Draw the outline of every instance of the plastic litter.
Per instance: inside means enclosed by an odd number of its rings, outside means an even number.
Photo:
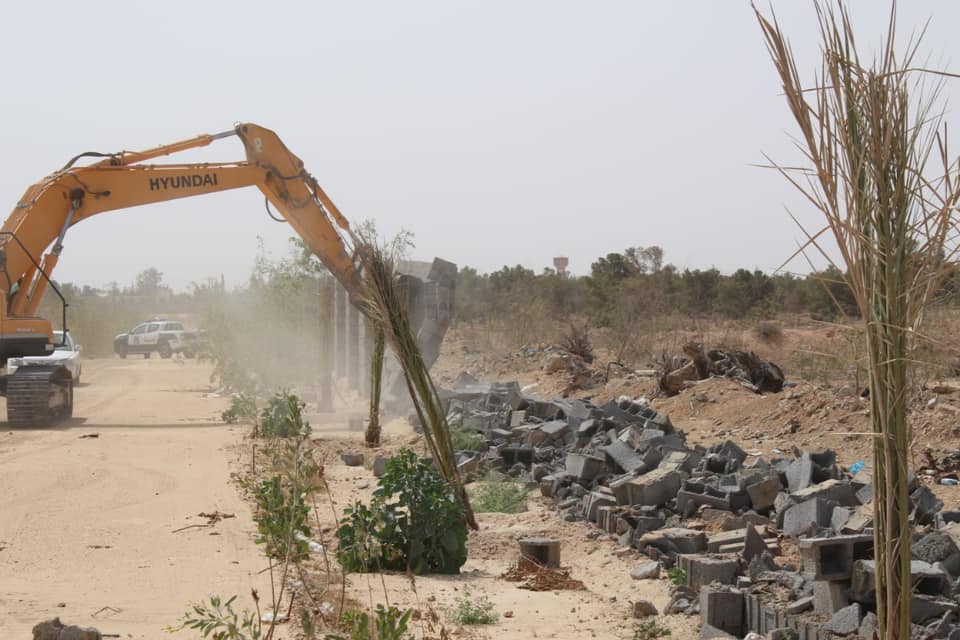
[[[276,615],[276,622],[281,623],[286,622],[288,618],[287,614],[283,612],[276,614],[271,611],[267,611],[261,615],[261,623],[270,623],[274,622],[274,616]]]
[[[865,461],[856,461],[850,468],[850,473],[855,474],[862,470],[865,466]]]
[[[307,543],[309,551],[312,553],[324,553],[328,550],[325,546],[315,541],[308,538],[298,531],[295,535],[295,538],[299,541]]]

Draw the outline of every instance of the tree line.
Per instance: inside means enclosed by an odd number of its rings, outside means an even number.
[[[539,273],[522,266],[507,266],[485,275],[469,267],[462,267],[458,275],[455,314],[458,321],[477,322],[533,311],[563,322],[573,317],[585,317],[598,326],[614,326],[624,317],[679,315],[695,317],[734,319],[765,319],[781,314],[805,314],[817,319],[830,320],[857,317],[857,305],[841,271],[834,267],[802,276],[741,268],[727,275],[716,269],[691,269],[665,264],[663,248],[652,246],[631,248],[602,256],[592,263],[589,276],[566,276],[548,268]],[[939,288],[937,299],[940,304],[957,304],[960,300],[960,271],[954,269]]]

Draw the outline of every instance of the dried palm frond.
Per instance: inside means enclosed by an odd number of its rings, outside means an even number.
[[[901,596],[911,592],[908,472],[910,429],[907,419],[907,369],[927,303],[957,251],[954,212],[960,199],[959,165],[948,157],[946,130],[936,106],[940,86],[923,83],[929,74],[912,66],[922,34],[910,40],[902,57],[895,54],[896,13],[893,5],[884,44],[869,66],[861,63],[848,13],[842,2],[837,7],[817,5],[824,61],[815,87],[803,87],[792,52],[775,17],[767,18],[755,9],[770,54],[782,82],[785,98],[801,132],[798,145],[806,160],[804,167],[786,167],[770,162],[826,219],[826,227],[807,234],[805,249],[814,249],[833,264],[823,240],[833,236],[866,330],[872,427],[874,436],[873,463],[877,573],[878,631],[880,638],[901,638],[910,636],[910,599]],[[935,172],[929,166],[935,158],[940,163]]]
[[[443,476],[457,487],[463,504],[467,524],[474,529],[478,527],[459,473],[443,406],[420,352],[410,322],[405,287],[397,276],[393,252],[380,245],[372,234],[364,234],[357,244],[357,251],[363,270],[364,299],[363,304],[364,312],[375,326],[381,327],[386,341],[391,347],[403,371],[414,409],[423,427],[423,433],[429,449]]]

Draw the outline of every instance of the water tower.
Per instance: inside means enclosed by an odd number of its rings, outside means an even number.
[[[560,275],[567,275],[568,258],[564,256],[560,256],[553,259],[553,264],[557,274]]]

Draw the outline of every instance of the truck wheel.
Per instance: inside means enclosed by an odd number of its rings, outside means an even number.
[[[119,347],[117,351],[118,356],[122,359],[125,359],[127,356],[127,351],[126,347]]]
[[[143,354],[144,359],[149,359],[151,356],[151,352],[148,351]]]
[[[172,349],[168,343],[161,343],[158,348],[158,351],[161,358],[168,359],[172,357],[173,353]]]
[[[190,359],[194,358],[195,356],[196,355],[194,351],[190,350],[185,350],[183,353],[184,357]]]

